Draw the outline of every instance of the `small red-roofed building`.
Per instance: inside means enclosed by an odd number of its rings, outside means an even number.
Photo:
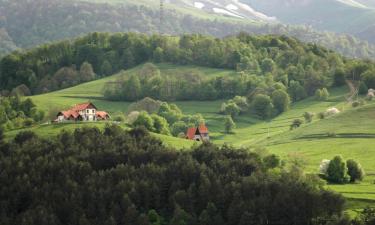
[[[201,141],[209,141],[210,139],[209,135],[209,131],[206,125],[205,124],[201,124],[197,127],[192,127],[188,128],[186,135],[186,138],[190,140]]]
[[[84,121],[95,121],[108,120],[110,117],[108,113],[104,111],[98,111],[97,107],[92,103],[91,102],[87,102],[87,103],[78,104],[68,110],[59,112],[57,116],[57,118],[54,122]]]

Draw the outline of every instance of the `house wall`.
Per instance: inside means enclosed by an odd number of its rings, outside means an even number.
[[[83,117],[85,121],[95,121],[97,120],[96,115],[96,109],[92,108],[90,109],[86,109],[79,112],[79,114]]]

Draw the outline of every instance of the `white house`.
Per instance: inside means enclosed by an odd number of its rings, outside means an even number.
[[[96,106],[93,103],[89,102],[88,103],[84,103],[76,105],[72,108],[66,111],[62,111],[58,113],[57,118],[55,121],[56,122],[78,121],[90,121],[107,120],[110,118],[108,113],[104,111],[98,111]]]

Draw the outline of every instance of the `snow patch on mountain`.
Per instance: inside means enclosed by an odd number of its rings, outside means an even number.
[[[227,10],[219,8],[213,8],[213,11],[218,14],[221,14],[234,17],[240,18],[244,19],[242,18],[246,18],[245,17],[238,15]]]
[[[354,0],[335,0],[338,2],[351,6],[361,8],[368,8],[368,7]]]
[[[235,11],[239,9],[238,6],[232,4],[228,4],[226,7],[227,10],[234,10]]]
[[[194,6],[199,9],[201,9],[205,7],[205,4],[201,2],[194,2]]]
[[[242,9],[250,13],[256,17],[263,20],[271,21],[275,21],[277,20],[276,17],[270,17],[262,13],[255,10],[247,4],[245,4],[241,2],[238,0],[232,0],[234,3]]]

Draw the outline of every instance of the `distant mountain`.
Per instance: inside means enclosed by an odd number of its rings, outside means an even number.
[[[371,0],[266,0],[242,0],[243,2],[248,4],[256,10],[266,14],[271,17],[276,17],[280,22],[291,24],[299,24],[308,25],[316,29],[350,34],[373,43],[375,43],[375,1]]]
[[[159,32],[159,1],[153,0],[35,0],[22,0],[12,1],[0,0],[0,57],[5,54],[18,48],[29,48],[50,42],[77,37],[92,32],[135,32],[153,34]],[[277,16],[258,9],[254,9],[244,4],[245,0],[166,0],[165,11],[165,19],[162,29],[163,33],[173,35],[188,33],[197,33],[222,37],[233,35],[243,32],[254,34],[281,34],[295,37],[305,42],[313,42],[337,51],[349,57],[375,58],[375,46],[348,35],[339,35],[329,32],[318,32],[308,26],[295,26],[285,25],[279,22]]]

